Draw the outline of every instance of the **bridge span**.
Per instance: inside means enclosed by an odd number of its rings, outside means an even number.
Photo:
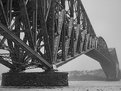
[[[36,68],[38,67],[44,69],[46,74],[50,73],[54,74],[55,70],[52,65],[56,65],[56,67],[58,67],[66,63],[83,54],[84,54],[94,59],[99,62],[106,75],[108,80],[119,80],[119,63],[117,57],[115,48],[108,48],[108,47],[104,39],[100,36],[96,36],[96,33],[95,33],[87,14],[81,1],[82,0],[0,0],[0,47],[1,49],[5,49],[9,51],[9,55],[7,56],[1,55],[0,58],[0,63],[4,65],[9,68],[10,68],[10,70],[7,74],[3,74],[3,85],[10,85],[11,82],[10,80],[13,76],[13,80],[16,76],[19,76],[15,74],[23,73],[22,72],[30,68]],[[62,75],[57,73],[56,79],[57,78],[65,79],[61,82],[55,83],[58,84],[63,84],[63,82],[67,82],[66,76],[65,78],[63,77],[68,74],[62,73]],[[55,76],[51,74],[50,78],[56,77]],[[33,77],[32,74],[28,74]],[[8,80],[10,83],[7,83]]]

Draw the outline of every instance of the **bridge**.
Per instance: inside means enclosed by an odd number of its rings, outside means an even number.
[[[105,74],[106,74],[107,80],[119,80],[119,63],[117,57],[115,48],[108,48],[105,40],[101,36],[97,37],[95,33],[87,14],[81,1],[82,0],[0,0],[0,49],[4,49],[9,51],[10,54],[0,55],[0,63],[4,65],[11,70],[7,73],[3,73],[2,84],[4,86],[16,86],[16,84],[24,86],[31,85],[27,83],[28,80],[32,86],[43,85],[42,82],[46,85],[68,85],[67,73],[62,72],[57,72],[53,66],[59,67],[68,62],[84,54],[94,59],[99,62]],[[45,71],[42,73],[24,73],[24,71],[31,68],[41,68]],[[43,80],[41,79],[48,79],[48,81]],[[37,80],[41,81],[38,84]],[[36,77],[38,74],[39,78]],[[33,79],[37,81],[33,81]],[[22,84],[26,83],[28,84]]]

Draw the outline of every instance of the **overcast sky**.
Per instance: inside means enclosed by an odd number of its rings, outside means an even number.
[[[97,35],[98,36],[102,36],[105,40],[107,43],[108,47],[115,47],[117,52],[118,57],[120,65],[120,69],[121,67],[121,36],[121,0],[82,0],[83,4],[85,8],[89,18],[95,31]],[[89,70],[101,68],[99,64],[99,63],[92,59],[84,55],[83,55],[66,64],[59,68],[59,70],[63,71],[76,70]],[[6,67],[3,67],[1,64],[0,66],[1,70],[0,71],[3,72],[6,70]]]

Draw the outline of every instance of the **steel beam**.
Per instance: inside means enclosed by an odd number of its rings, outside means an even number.
[[[39,8],[41,9],[37,12],[39,13],[41,17],[40,16],[41,21],[40,19],[41,23],[41,27],[44,35],[43,34],[44,38],[44,41],[45,49],[47,53],[46,55],[47,59],[45,59],[49,62],[48,63],[52,64],[52,53],[50,44],[48,31],[47,28],[47,24],[44,16],[44,12],[42,8],[43,4],[42,6],[42,1],[40,1],[41,6]]]
[[[84,18],[85,16],[88,24],[88,27],[90,27],[90,30],[87,31],[91,34],[89,35],[95,36],[96,36],[96,35],[90,21],[85,10],[83,5],[81,1],[82,0],[78,0],[78,2],[84,15]]]
[[[11,69],[16,69],[16,67],[7,61],[5,60],[1,57],[0,58],[0,63],[7,67]]]
[[[20,1],[19,5],[20,3],[21,15],[23,16],[23,20],[22,18],[25,28],[25,35],[26,35],[29,42],[30,47],[33,49],[34,49],[34,44],[32,32],[30,24],[30,22],[28,14],[26,5],[25,0],[20,0]]]
[[[58,20],[58,26],[57,31],[57,35],[55,35],[54,41],[53,54],[53,63],[56,63],[57,59],[57,56],[59,45],[61,34],[63,24],[65,12],[63,9],[60,13]]]
[[[71,18],[69,22],[68,28],[69,29],[65,31],[67,31],[67,36],[65,36],[66,38],[65,43],[62,43],[65,45],[62,50],[62,54],[63,56],[62,60],[65,61],[68,55],[69,47],[70,43],[70,39],[72,31],[73,25],[73,18]]]
[[[20,39],[10,31],[10,30],[0,23],[0,33],[5,32],[2,34],[8,38],[11,38],[13,42],[14,40],[15,43],[19,43],[21,47],[27,51],[28,53],[29,54],[35,58],[37,58],[39,61],[39,63],[44,63],[48,68],[52,68],[52,65],[49,63],[36,52],[33,50],[28,46]]]

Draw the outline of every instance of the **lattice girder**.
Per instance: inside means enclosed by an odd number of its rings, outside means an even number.
[[[0,33],[1,35],[0,48],[8,50],[10,53],[10,55],[8,59],[4,58],[4,56],[1,56],[1,63],[11,69],[11,71],[18,72],[20,72],[32,67],[37,68],[35,67],[39,67],[47,71],[49,70],[53,70],[53,65],[56,65],[58,67],[62,65],[83,54],[85,54],[95,59],[101,63],[101,65],[105,72],[107,74],[116,76],[119,72],[118,61],[113,58],[111,52],[109,52],[108,48],[106,43],[102,37],[97,37],[92,26],[90,21],[82,4],[81,0],[0,0]],[[104,66],[105,60],[107,65],[108,63],[113,70],[115,70],[111,74],[109,69],[108,71]],[[114,77],[117,78],[119,77]]]

